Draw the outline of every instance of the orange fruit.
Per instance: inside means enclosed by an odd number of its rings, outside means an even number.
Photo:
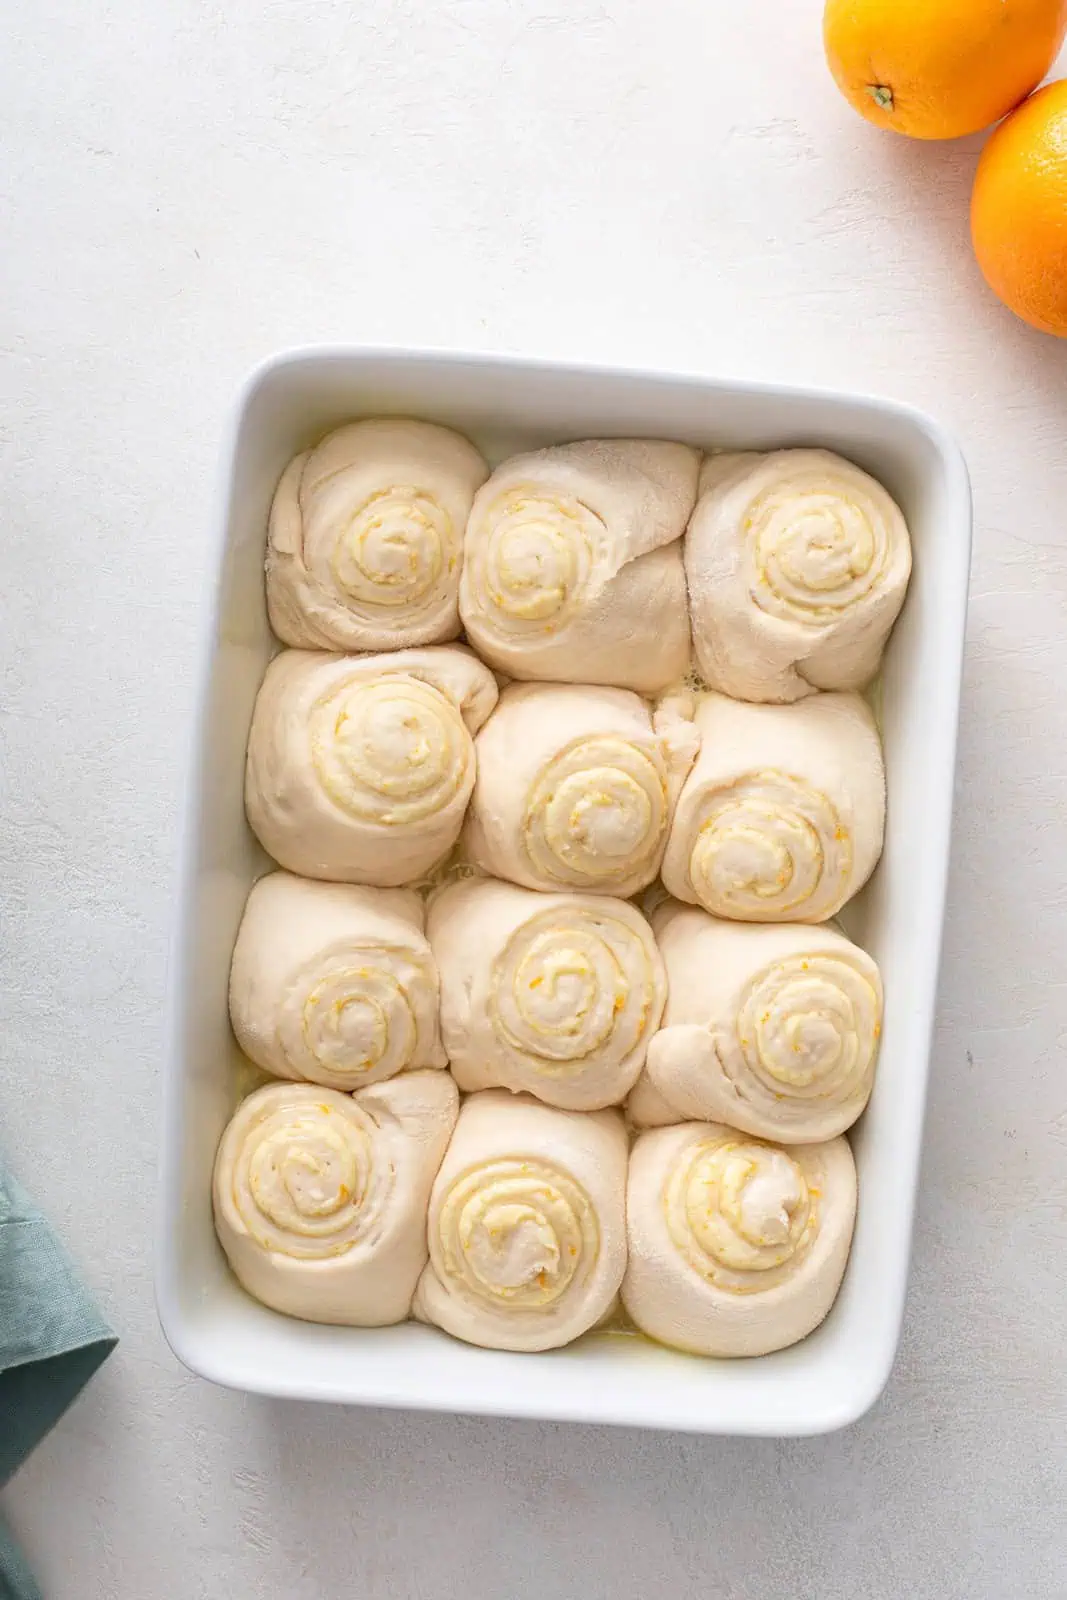
[[[972,196],[971,232],[978,263],[990,287],[1021,319],[1044,331],[1067,338],[1067,80],[1048,85],[1024,103],[991,134],[979,162]]]
[[[870,122],[921,139],[950,138],[975,132],[1002,118],[1034,89],[1051,67],[1067,31],[1067,0],[827,0],[824,16],[824,41],[830,70],[847,100]]]

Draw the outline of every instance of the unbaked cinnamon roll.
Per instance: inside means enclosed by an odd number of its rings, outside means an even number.
[[[689,624],[680,540],[695,500],[699,455],[687,445],[653,440],[596,440],[564,444],[512,458],[496,470],[476,495],[467,529],[459,605],[468,638],[484,659],[511,678],[615,685],[648,692],[660,691],[686,674],[689,657]]]
[[[703,676],[710,687],[744,700],[788,702],[822,690],[863,689],[877,673],[887,637],[903,604],[911,568],[910,538],[902,512],[885,489],[859,467],[825,450],[793,449],[766,454],[742,453],[710,457],[702,470],[699,498],[686,535],[685,555],[695,655]]]
[[[677,795],[697,749],[688,697],[665,700],[654,713],[639,696],[626,690],[585,686],[514,684],[503,690],[498,709],[477,738],[478,774],[463,846],[470,859],[489,873],[532,888],[577,890],[628,897],[652,881],[658,872]]]
[[[248,1057],[271,1074],[350,1091],[412,1069],[447,1065],[439,1034],[439,986],[437,970],[424,931],[424,903],[415,891],[325,883],[275,871],[259,881],[250,893],[234,949],[229,994],[231,1019],[237,1040]]]
[[[626,1262],[624,1190],[626,1183],[627,1143],[622,1118],[612,1110],[580,1115],[548,1107],[529,1097],[489,1089],[464,1101],[453,1139],[433,1187],[428,1218],[429,1262],[418,1286],[413,1313],[473,1345],[515,1351],[542,1351],[567,1344],[601,1321],[615,1300]]]
[[[763,1142],[718,1123],[686,1123],[640,1134],[631,1154],[627,1201],[629,1259],[622,1291],[623,1304],[636,1325],[655,1340],[682,1350],[707,1356],[756,1356],[784,1348],[803,1338],[824,1320],[837,1294],[849,1254],[856,1209],[856,1177],[852,1154],[844,1137],[826,1143],[784,1147]]]
[[[394,419],[368,419],[341,427],[292,461],[278,485],[271,512],[266,561],[268,607],[273,631],[287,646],[352,651],[396,649],[451,640],[459,634],[458,593],[464,531],[474,494],[489,472],[481,454],[461,435],[432,423]]]
[[[548,1104],[577,1112],[620,1104],[636,1080],[665,1004],[666,985],[662,962],[647,921],[629,903],[604,896],[540,893],[490,879],[473,879],[444,888],[431,900],[426,931],[441,975],[441,1024],[451,1069],[461,1091],[498,1087],[529,1092]]]
[[[430,869],[450,850],[460,831],[475,778],[474,734],[495,706],[498,688],[490,671],[462,646],[448,646],[357,657],[285,650],[270,663],[256,703],[249,740],[245,795],[248,820],[266,850],[283,866],[301,876],[389,887],[409,883]]]
[[[250,1294],[273,1309],[309,1321],[370,1327],[396,1323],[408,1316],[415,1287],[426,1260],[425,1215],[429,1192],[456,1120],[459,1096],[448,1073],[412,1072],[348,1095],[312,1084],[280,1083],[259,1089],[242,1102],[222,1136],[214,1171],[215,1228],[236,1277]]]
[[[700,697],[695,715],[701,750],[679,798],[662,867],[663,882],[677,900],[699,904],[718,917],[751,922],[820,922],[832,917],[866,882],[881,855],[885,810],[885,778],[880,741],[870,708],[857,694],[819,694],[789,706],[743,704],[712,692]]]
[[[872,1087],[882,1019],[882,987],[877,966],[871,957],[832,927],[793,924],[759,925],[720,921],[699,909],[668,902],[654,912],[652,922],[668,975],[669,999],[663,1024],[650,1043],[646,1067],[650,1082],[676,1114],[671,1119],[721,1122],[759,1136],[787,1143],[821,1142],[845,1131],[864,1110]],[[641,1104],[630,1116],[641,1122]]]

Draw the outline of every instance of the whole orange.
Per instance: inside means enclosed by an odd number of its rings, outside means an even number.
[[[978,131],[1007,114],[1040,82],[1055,59],[1067,31],[1067,0],[827,0],[824,16],[824,41],[831,72],[848,101],[870,122],[921,139],[950,138]]]
[[[971,231],[979,266],[992,289],[1019,317],[1044,331],[1067,338],[1067,80],[1048,85],[1024,103],[993,132],[980,158],[972,196]]]

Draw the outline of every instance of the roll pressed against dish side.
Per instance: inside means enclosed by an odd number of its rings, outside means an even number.
[[[459,634],[458,592],[464,530],[475,492],[489,473],[483,457],[462,435],[433,423],[396,419],[367,419],[339,428],[291,462],[277,486],[270,517],[266,563],[268,609],[273,632],[287,645],[299,648],[352,651],[388,650],[449,641]]]
[[[675,898],[727,919],[756,922],[819,922],[832,918],[867,881],[881,854],[885,814],[885,780],[880,740],[870,707],[858,694],[817,694],[790,706],[744,704],[711,691],[699,697],[695,717],[701,750],[679,798],[663,862],[663,882]]]
[[[373,1327],[401,1322],[410,1312],[413,1293],[427,1257],[425,1219],[428,1196],[458,1114],[458,1091],[447,1072],[410,1072],[347,1095],[316,1085],[280,1083],[259,1089],[242,1102],[224,1132],[216,1158],[213,1189],[216,1231],[236,1277],[250,1294],[277,1311],[309,1321]]]
[[[348,1092],[412,1069],[447,1066],[439,1031],[439,984],[437,970],[424,932],[425,910],[420,896],[412,890],[323,883],[276,871],[259,880],[250,893],[234,949],[229,988],[230,1016],[239,1045],[258,1066],[278,1077],[314,1082]]]
[[[685,537],[685,562],[696,659],[708,686],[741,700],[792,702],[819,690],[860,690],[874,678],[890,631],[903,604],[911,568],[910,538],[902,512],[882,485],[852,463],[826,450],[794,449],[761,454],[746,452],[709,457],[702,468],[699,497]]]
[[[876,962],[837,930],[823,925],[760,925],[717,920],[701,909],[667,901],[653,913],[652,924],[667,971],[669,994],[663,1025],[650,1042],[646,1070],[649,1081],[678,1120],[716,1121],[758,1136],[786,1143],[822,1142],[844,1132],[862,1114],[872,1089],[882,1017],[882,985]],[[641,1100],[630,1108],[632,1121],[643,1123]],[[644,1125],[656,1125],[655,1108]]]
[[[272,659],[257,698],[249,738],[245,791],[248,821],[269,854],[290,871],[306,877],[390,887],[413,882],[434,867],[455,844],[475,781],[473,737],[497,703],[497,686],[491,671],[462,646],[440,646],[363,657],[288,650]]]
[[[625,1203],[627,1140],[621,1116],[613,1110],[579,1114],[548,1107],[528,1096],[514,1096],[504,1090],[485,1090],[464,1100],[454,1136],[431,1193],[428,1222],[429,1260],[416,1292],[413,1314],[467,1342],[488,1348],[538,1352],[568,1344],[605,1318],[615,1300],[626,1264]]]
[[[715,1123],[685,1123],[641,1133],[631,1151],[627,1199],[629,1258],[621,1297],[628,1313],[641,1330],[657,1341],[694,1354],[727,1357],[767,1355],[799,1341],[823,1321],[835,1300],[847,1262],[856,1212],[856,1170],[847,1139],[783,1148]]]

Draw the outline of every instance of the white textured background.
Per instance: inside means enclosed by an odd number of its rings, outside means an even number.
[[[967,248],[966,205],[979,140],[922,148],[875,133],[850,113],[824,73],[815,0],[153,0],[7,0],[0,91],[2,134],[0,577],[0,1144],[62,1231],[124,1339],[117,1355],[4,1499],[52,1600],[331,1600],[336,1597],[617,1600],[666,1592],[718,1600],[1044,1600],[1067,1596],[1062,1520],[1067,1488],[1067,961],[1067,347],[1019,325],[984,292]],[[974,476],[978,519],[951,905],[913,1280],[901,1358],[884,1402],[848,1434],[808,1443],[722,1441],[263,1404],[215,1391],[182,1373],[162,1342],[152,1305],[150,1251],[169,885],[192,688],[191,656],[208,551],[208,493],[224,409],[246,367],[283,344],[340,339],[464,345],[870,388],[929,407],[960,433]]]

